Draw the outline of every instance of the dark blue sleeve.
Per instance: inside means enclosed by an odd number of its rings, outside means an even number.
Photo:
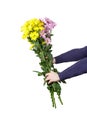
[[[55,57],[56,63],[56,64],[59,63],[67,62],[72,61],[77,61],[82,59],[83,58],[87,57],[87,46],[84,46],[86,47],[75,49],[73,49],[60,55]]]
[[[64,70],[63,72],[59,73],[59,76],[61,81],[66,79],[74,77],[82,74],[87,73],[87,58],[84,58],[82,59],[70,67]]]

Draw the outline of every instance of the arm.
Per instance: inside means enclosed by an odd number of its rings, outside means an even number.
[[[64,53],[58,56],[54,57],[54,63],[57,63],[55,64],[60,63],[66,62],[73,61],[81,60],[83,58],[87,57],[87,46],[85,46],[85,47],[77,49],[74,49]]]
[[[70,67],[66,69],[60,73],[58,74],[54,72],[49,72],[51,73],[46,74],[46,81],[50,81],[48,83],[59,81],[60,81],[74,77],[82,74],[87,73],[87,57],[85,58],[84,58],[76,63]]]
[[[83,58],[83,59],[76,63],[70,67],[64,70],[63,72],[59,73],[60,80],[63,80],[71,78],[82,74],[87,73],[87,58]]]

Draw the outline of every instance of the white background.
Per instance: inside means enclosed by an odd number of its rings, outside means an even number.
[[[47,17],[58,23],[53,32],[54,34],[52,42],[53,46],[53,55],[55,56],[74,48],[83,47],[87,45],[87,5],[86,0],[43,0],[45,1],[37,0],[13,0],[15,1],[9,0],[2,0],[0,3],[0,130],[42,130],[66,130],[87,130],[87,76],[86,74],[67,80],[67,84],[61,84],[62,90],[61,96],[64,103],[63,107],[59,102],[56,96],[57,109],[52,108],[52,106],[49,92],[48,91],[45,85],[43,88],[43,81],[42,77],[39,77],[31,71],[39,69],[38,60],[34,54],[34,53],[29,50],[29,43],[21,39],[21,34],[20,29],[21,25],[23,25],[25,21],[35,17],[38,18],[42,18]],[[63,70],[72,64],[70,63],[63,63],[65,64],[56,65],[54,66],[58,68],[59,72]]]

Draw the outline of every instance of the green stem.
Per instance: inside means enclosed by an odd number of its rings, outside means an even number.
[[[60,96],[58,96],[60,102],[63,106],[63,104],[62,100]]]
[[[54,93],[53,91],[50,91],[52,103],[52,106],[56,108],[56,104],[55,100]]]

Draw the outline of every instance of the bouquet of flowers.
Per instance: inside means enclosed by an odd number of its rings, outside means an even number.
[[[48,83],[45,79],[45,75],[51,71],[57,72],[58,73],[57,69],[55,67],[54,69],[53,61],[52,50],[51,37],[53,36],[52,31],[52,29],[56,26],[55,22],[54,22],[48,18],[41,19],[33,18],[33,19],[26,21],[22,27],[21,25],[21,30],[23,33],[22,37],[23,39],[27,39],[31,46],[30,47],[31,50],[35,53],[38,58],[39,56],[40,62],[41,72],[37,71],[34,72],[37,72],[38,76],[43,76],[44,81],[44,85],[46,84],[51,96],[52,102],[52,106],[56,108],[56,103],[54,94],[55,92],[58,96],[60,103],[63,104],[62,100],[61,99],[61,89],[60,82],[54,82],[50,84],[48,84]]]

